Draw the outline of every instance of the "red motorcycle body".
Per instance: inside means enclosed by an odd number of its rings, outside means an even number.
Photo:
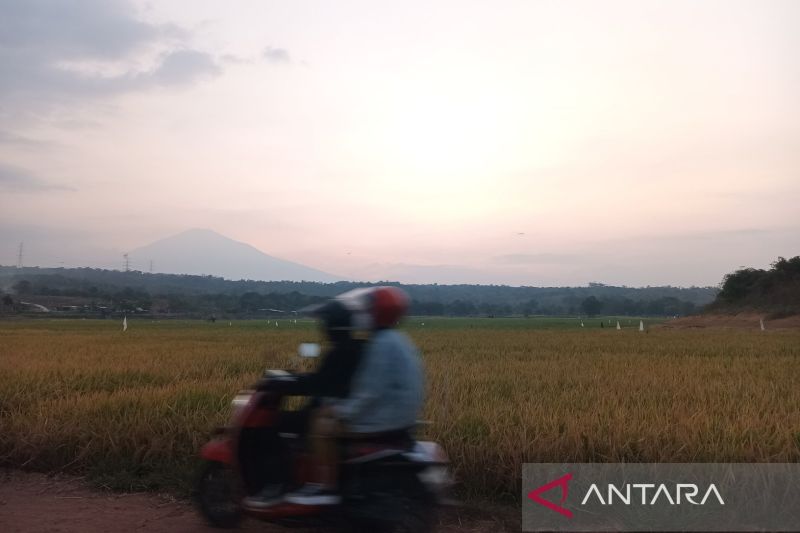
[[[389,531],[393,529],[378,525],[382,515],[390,515],[398,499],[412,501],[428,513],[445,500],[445,494],[452,483],[447,469],[448,461],[442,449],[435,443],[414,441],[407,433],[399,433],[388,438],[378,437],[342,443],[342,488],[344,499],[342,506],[307,506],[294,504],[281,500],[280,494],[299,486],[310,479],[309,455],[302,435],[281,432],[283,393],[267,391],[243,391],[234,400],[231,421],[227,427],[219,429],[211,440],[201,447],[200,454],[205,466],[196,491],[201,511],[212,524],[223,527],[235,526],[243,514],[266,521],[300,523],[311,518],[318,518],[322,523],[339,522],[343,519],[362,520],[375,520],[376,526],[367,528],[377,531]],[[243,504],[244,499],[272,486],[279,487],[274,504],[264,507],[254,508]],[[226,485],[228,493],[224,497],[216,496],[214,483]],[[218,508],[214,506],[214,499],[227,501]],[[414,525],[416,529],[426,530],[422,525]]]

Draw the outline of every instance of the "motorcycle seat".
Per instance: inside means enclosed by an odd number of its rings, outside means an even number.
[[[343,445],[345,459],[349,462],[361,462],[357,459],[364,459],[379,455],[389,455],[410,450],[414,446],[413,428],[404,428],[385,432],[365,434],[348,434],[340,437]]]
[[[347,442],[351,442],[355,443],[362,442],[367,442],[377,444],[395,444],[402,443],[411,444],[414,440],[413,436],[415,427],[408,427],[395,430],[373,433],[346,433],[341,435],[341,439]]]

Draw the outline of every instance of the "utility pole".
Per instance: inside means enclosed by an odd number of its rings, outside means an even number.
[[[130,271],[130,266],[129,255],[130,254],[127,253],[123,254],[124,260],[124,269],[125,273]]]
[[[23,268],[23,247],[24,243],[20,242],[18,250],[18,257],[17,268]]]

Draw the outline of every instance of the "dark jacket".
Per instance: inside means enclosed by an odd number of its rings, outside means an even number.
[[[323,355],[316,372],[299,375],[299,385],[302,389],[302,394],[317,398],[327,397],[336,398],[345,398],[349,395],[352,378],[361,361],[365,345],[363,341],[347,338],[335,340],[330,349]]]

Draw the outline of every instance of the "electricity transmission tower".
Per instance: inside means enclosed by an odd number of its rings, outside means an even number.
[[[123,254],[124,260],[124,269],[125,273],[130,271],[130,266],[129,255],[130,254],[127,253]]]
[[[17,268],[22,268],[23,266],[23,247],[24,243],[20,242],[18,250],[18,257]]]

